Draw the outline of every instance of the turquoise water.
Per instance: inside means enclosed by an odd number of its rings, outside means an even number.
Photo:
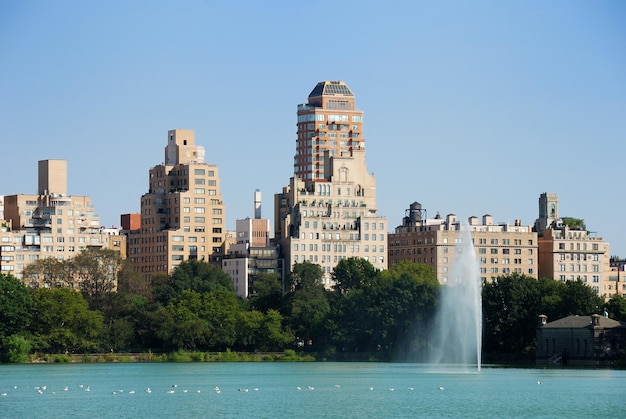
[[[153,364],[88,364],[0,365],[0,417],[5,418],[153,418],[157,417],[178,418],[364,418],[469,417],[620,418],[626,417],[626,371],[600,370],[526,369],[483,367],[481,372],[463,373],[416,364],[348,363],[157,363]]]

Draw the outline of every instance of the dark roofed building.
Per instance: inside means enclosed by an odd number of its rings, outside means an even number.
[[[549,323],[545,315],[539,316],[539,325],[537,329],[537,340],[536,359],[538,363],[551,363],[600,365],[609,363],[614,360],[624,357],[626,342],[626,327],[619,322],[604,316],[595,314],[590,316],[580,316],[574,315],[565,317]]]

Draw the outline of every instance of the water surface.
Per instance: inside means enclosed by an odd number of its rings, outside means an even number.
[[[104,417],[127,418],[152,418],[157,417],[180,418],[291,418],[296,417],[319,418],[500,417],[626,418],[626,371],[606,370],[522,369],[483,366],[480,372],[459,372],[452,368],[441,368],[420,364],[354,363],[138,363],[134,364],[62,364],[40,365],[0,365],[0,416],[6,418],[99,418]]]

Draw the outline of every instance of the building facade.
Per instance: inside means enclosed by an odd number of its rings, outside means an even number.
[[[325,180],[325,156],[326,151],[331,156],[338,156],[355,149],[364,149],[364,140],[362,136],[363,112],[355,108],[354,95],[348,86],[343,81],[326,81],[318,83],[309,95],[307,103],[298,105],[297,114],[297,128],[296,153],[294,157],[294,175],[303,181]]]
[[[539,199],[539,218],[535,224],[537,228],[546,227],[542,230],[537,231],[539,248],[539,276],[561,281],[580,280],[588,285],[601,296],[608,297],[615,293],[615,281],[611,281],[610,252],[610,245],[600,237],[595,237],[583,227],[569,227],[558,214],[558,200],[556,194],[542,193]]]
[[[69,260],[86,248],[107,248],[118,251],[124,258],[126,254],[126,238],[119,234],[119,229],[101,227],[99,218],[96,213],[89,196],[73,196],[67,194],[67,160],[43,160],[38,162],[38,194],[34,195],[27,194],[9,195],[4,197],[4,218],[0,232],[0,270],[4,273],[9,273],[18,278],[23,279],[22,272],[28,264],[41,259],[52,258],[59,260]],[[26,284],[34,287],[41,286],[54,286],[54,284],[44,283]]]
[[[536,351],[536,359],[539,364],[563,364],[596,366],[601,365],[608,365],[612,362],[621,358],[626,350],[626,326],[622,325],[620,322],[598,314],[588,316],[570,316],[550,322],[546,321],[548,316],[540,315],[536,335],[537,346]]]
[[[135,231],[129,234],[128,253],[135,270],[143,275],[148,282],[154,274],[167,274],[183,261],[190,259],[197,259],[212,263],[221,264],[225,234],[225,208],[220,190],[220,179],[217,165],[205,163],[205,152],[203,147],[195,145],[195,135],[193,130],[177,129],[168,131],[168,135],[164,163],[153,167],[149,171],[149,191],[141,197],[141,215],[139,232]],[[129,215],[128,221],[129,227],[134,221]]]
[[[254,283],[261,275],[273,275],[284,289],[284,278],[283,261],[280,257],[278,247],[270,243],[270,221],[261,217],[261,193],[257,190],[254,195],[255,213],[254,218],[236,220],[235,243],[231,244],[222,262],[222,270],[232,278],[237,295],[245,299],[255,294]]]
[[[281,193],[275,195],[274,207],[275,211],[275,239],[279,244],[286,268],[290,269],[296,263],[307,261],[322,266],[325,286],[331,286],[331,272],[339,261],[351,257],[365,258],[377,269],[387,269],[387,218],[379,215],[376,204],[376,187],[375,176],[366,170],[364,143],[361,136],[363,113],[354,109],[354,96],[344,82],[322,82],[317,84],[309,96],[309,103],[298,106],[298,135],[293,177]]]
[[[433,268],[440,283],[445,284],[450,283],[455,261],[455,255],[466,236],[463,231],[469,232],[477,257],[482,281],[492,281],[499,276],[515,274],[521,274],[536,278],[538,274],[538,252],[537,235],[532,230],[532,226],[523,226],[519,220],[512,225],[506,223],[494,224],[492,215],[484,215],[481,223],[475,215],[469,218],[467,224],[461,223],[453,213],[443,218],[438,215],[434,218],[428,220],[426,210],[415,201],[406,212],[402,225],[396,227],[395,232],[389,234],[389,262],[390,266],[403,260],[427,264]]]

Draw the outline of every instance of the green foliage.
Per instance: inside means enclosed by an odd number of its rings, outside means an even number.
[[[65,287],[80,289],[89,303],[92,309],[101,310],[105,309],[103,305],[107,295],[111,293],[116,289],[119,271],[122,267],[122,260],[119,252],[111,249],[103,248],[87,248],[71,259],[60,261],[55,258],[44,258],[29,264],[25,267],[23,274],[26,282],[35,288],[40,287],[50,288]]]
[[[59,363],[70,363],[72,359],[70,355],[64,354],[55,354],[52,358],[52,362]]]
[[[218,267],[195,259],[191,259],[181,263],[173,272],[170,276],[162,276],[154,280],[153,294],[154,298],[160,303],[165,305],[172,299],[178,296],[185,290],[190,290],[200,293],[209,293],[217,291],[224,291],[234,293],[234,287],[232,281],[229,276]]]
[[[433,314],[440,287],[433,270],[426,265],[404,262],[394,265],[391,270],[380,272],[368,269],[367,264],[361,263],[356,264],[352,261],[342,266],[335,274],[337,278],[343,275],[347,268],[358,281],[351,281],[350,286],[342,285],[330,300],[332,304],[332,314],[325,320],[326,332],[335,348],[342,353],[377,353],[376,359],[388,359],[396,352],[405,352],[410,347],[414,347],[424,335],[421,326]],[[358,275],[354,275],[356,265],[357,269]]]
[[[535,348],[536,329],[538,316],[543,314],[548,316],[549,321],[558,319],[570,315],[590,315],[596,313],[601,305],[601,300],[594,291],[580,280],[574,281],[560,282],[544,278],[539,280],[523,275],[500,276],[494,283],[485,284],[482,297],[483,305],[484,350],[488,352],[513,353],[528,354]]]
[[[18,335],[12,335],[4,339],[3,344],[3,350],[2,357],[4,361],[11,363],[26,363],[32,346],[30,342],[25,337]]]
[[[322,281],[323,276],[321,268],[318,265],[307,262],[295,264],[289,277],[292,291],[287,296],[286,310],[289,321],[289,325],[293,331],[298,341],[305,346],[309,346],[313,344],[321,334],[323,320],[330,311],[330,307]]]
[[[608,313],[610,318],[614,319],[621,322],[626,322],[626,300],[623,296],[615,294],[611,298],[604,306]]]
[[[356,258],[353,257],[341,260],[333,270],[332,277],[335,283],[334,290],[343,294],[353,290],[360,289],[371,282],[377,276],[378,272],[374,266],[368,261],[362,258]]]
[[[564,217],[562,218],[563,224],[564,224],[571,229],[576,230],[586,230],[586,227],[583,219],[576,218],[570,217]]]
[[[254,295],[249,298],[252,309],[266,313],[269,309],[279,309],[283,303],[283,297],[282,286],[277,275],[265,274],[259,274],[253,282]]]
[[[26,330],[30,325],[33,308],[33,303],[28,290],[19,280],[11,275],[0,274],[0,340],[5,337],[20,333]]]
[[[59,288],[53,289],[39,288],[31,295],[34,303],[33,332],[35,346],[37,350],[56,353],[73,352],[94,352],[100,350],[99,345],[103,323],[102,315],[98,312],[89,310],[87,302],[79,292],[66,288]]]

